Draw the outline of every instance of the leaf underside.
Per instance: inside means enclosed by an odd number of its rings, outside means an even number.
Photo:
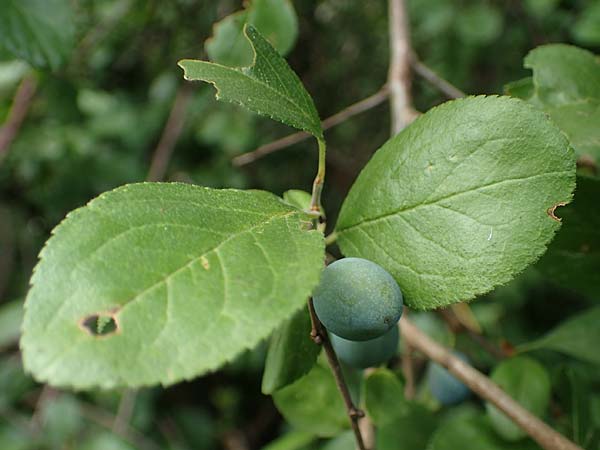
[[[271,194],[257,191],[218,190],[174,183],[143,183],[126,186],[104,194],[71,214],[57,227],[40,256],[27,300],[21,344],[25,367],[39,380],[55,385],[79,388],[128,386],[132,387],[160,383],[168,385],[215,369],[266,337],[281,323],[304,305],[322,270],[323,234],[305,230],[305,215]],[[112,332],[100,335],[85,327],[86,319],[111,317],[116,328]]]
[[[496,96],[469,98],[446,103],[429,111],[383,146],[362,171],[344,202],[336,227],[340,248],[345,256],[363,257],[381,265],[393,275],[404,292],[406,304],[415,309],[429,309],[471,299],[511,279],[540,256],[560,225],[553,213],[555,207],[570,201],[575,182],[575,158],[565,137],[541,112],[520,100]]]

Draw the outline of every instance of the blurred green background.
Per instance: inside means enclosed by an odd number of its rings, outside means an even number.
[[[207,186],[264,189],[280,194],[291,188],[309,190],[316,167],[316,144],[309,139],[240,168],[232,166],[232,158],[294,131],[284,126],[214,99],[214,90],[210,85],[185,83],[176,62],[182,58],[207,58],[203,42],[212,35],[214,23],[243,7],[241,0],[72,0],[64,10],[58,1],[29,0],[24,3],[44,11],[44,21],[61,29],[59,64],[47,54],[32,56],[0,40],[0,125],[7,119],[16,92],[25,80],[36,87],[25,120],[0,158],[0,449],[259,449],[288,429],[269,397],[259,394],[265,346],[249,352],[218,373],[165,389],[157,388],[134,391],[73,393],[44,388],[22,372],[17,344],[22,304],[38,253],[53,227],[71,210],[82,205],[100,193],[126,183],[144,181],[176,97],[184,97],[183,124],[163,179]],[[579,0],[412,0],[408,2],[413,46],[420,60],[468,94],[501,93],[504,84],[528,75],[521,62],[529,50],[543,43],[566,42],[600,53],[600,2]],[[298,20],[298,38],[287,59],[313,96],[322,119],[379,90],[386,80],[388,63],[387,1],[352,2],[341,0],[293,0]],[[494,301],[477,301],[472,308],[480,325],[490,338],[507,346],[538,337],[566,317],[591,305],[591,301],[571,292],[560,290],[531,270],[506,287],[489,294]],[[342,199],[370,155],[390,136],[389,108],[385,103],[328,131],[328,177],[323,201],[332,225]],[[415,107],[422,112],[447,99],[433,87],[415,75],[413,89]],[[476,365],[485,370],[493,366],[494,361],[460,334],[451,338],[469,351]],[[564,406],[554,410],[556,424],[568,432],[573,426]],[[9,6],[13,0],[0,0],[0,34],[7,31]],[[541,353],[540,360],[558,371],[565,360]],[[598,392],[598,378],[585,366],[581,371]],[[435,322],[435,313],[425,313],[424,323]],[[600,396],[596,396],[596,414],[600,417]]]

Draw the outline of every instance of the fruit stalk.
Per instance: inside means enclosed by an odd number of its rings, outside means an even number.
[[[357,446],[359,450],[368,450],[364,443],[361,431],[358,423],[360,418],[364,417],[364,412],[355,406],[352,399],[347,385],[343,376],[340,364],[330,341],[327,333],[318,318],[315,312],[312,298],[308,299],[308,307],[312,326],[311,337],[316,344],[322,345],[325,351],[328,363],[331,368],[337,386],[341,394],[346,407],[346,410],[350,420],[352,429],[354,433]]]

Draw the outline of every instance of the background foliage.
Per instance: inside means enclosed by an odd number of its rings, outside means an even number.
[[[0,449],[238,448],[236,442],[247,442],[248,448],[260,448],[283,434],[272,449],[349,448],[346,420],[328,371],[319,362],[307,376],[274,397],[288,421],[278,414],[271,398],[260,394],[265,352],[264,344],[234,360],[218,373],[168,388],[75,393],[46,388],[23,373],[17,344],[22,302],[37,255],[52,228],[70,211],[108,189],[146,179],[153,154],[177,93],[189,97],[184,126],[164,179],[215,187],[260,188],[281,194],[289,188],[309,189],[315,171],[315,143],[305,141],[246,167],[233,168],[231,158],[290,132],[285,126],[213,99],[213,88],[207,85],[184,86],[177,60],[218,52],[215,41],[205,50],[202,42],[213,34],[212,24],[243,7],[239,1],[203,1],[81,0],[77,1],[7,0],[0,10],[0,123],[8,116],[14,95],[22,79],[33,78],[38,86],[26,120],[7,153],[0,155],[0,425]],[[574,231],[559,235],[545,258],[518,278],[472,304],[473,318],[487,337],[510,353],[514,347],[531,353],[550,385],[548,399],[532,400],[552,424],[585,448],[597,449],[600,441],[600,381],[598,377],[598,282],[591,282],[581,260],[581,235],[597,240],[597,227],[578,225]],[[409,2],[413,44],[421,60],[468,93],[502,93],[504,84],[532,76],[522,60],[532,48],[544,43],[565,41],[600,53],[600,8],[596,1],[527,0],[523,2],[415,0]],[[388,62],[387,2],[381,1],[358,2],[294,0],[295,16],[286,8],[281,12],[293,33],[277,46],[306,85],[322,118],[378,90],[386,81]],[[396,403],[397,415],[384,414],[378,434],[382,449],[391,448],[401,439],[417,448],[449,449],[474,438],[478,448],[537,448],[526,440],[512,445],[497,434],[514,435],[513,430],[481,417],[484,406],[475,398],[456,408],[439,408],[424,385],[420,385],[417,404]],[[389,135],[389,111],[382,105],[327,132],[329,147],[328,183],[324,201],[332,225],[342,201],[360,169]],[[413,319],[436,338],[467,353],[476,367],[504,378],[496,360],[434,313],[419,313]],[[353,391],[368,402],[380,393],[403,389],[397,364],[389,371],[373,373],[361,388],[357,379]],[[564,211],[565,228],[581,202],[592,225],[597,222],[597,205],[589,199],[598,198],[597,180],[592,177],[578,183],[585,194]],[[418,77],[414,82],[415,107],[423,112],[445,99]],[[543,100],[540,108],[565,121],[575,97],[561,103]],[[508,376],[506,388],[520,392],[531,380]],[[598,95],[585,96],[590,117],[597,117]],[[260,23],[260,1],[242,12]],[[315,396],[305,380],[315,380],[322,392]],[[303,409],[289,398],[315,399]],[[565,256],[575,262],[556,272]],[[417,358],[420,373],[425,370],[424,360]],[[583,168],[595,176],[593,164]],[[368,410],[375,420],[378,411]]]

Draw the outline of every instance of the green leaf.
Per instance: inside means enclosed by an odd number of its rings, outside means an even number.
[[[492,372],[491,379],[496,383],[509,395],[524,407],[536,416],[543,416],[547,409],[549,403],[551,391],[550,378],[544,367],[530,357],[518,356],[513,358],[502,361]],[[491,421],[492,426],[500,436],[509,441],[516,441],[526,436],[526,432],[519,427],[510,419],[490,403],[486,403],[487,414]]]
[[[20,334],[20,330],[23,317],[23,300],[15,300],[1,305],[0,308],[0,348],[4,348],[17,342]]]
[[[600,129],[597,125],[600,121],[600,60],[589,51],[575,47],[562,44],[552,44],[539,47],[531,51],[524,60],[524,67],[532,69],[535,94],[531,101],[543,109],[567,135],[578,156],[586,156],[597,162],[600,157]]]
[[[42,252],[27,299],[21,344],[25,366],[37,379],[54,385],[81,388],[170,384],[214,370],[246,349],[251,348],[304,305],[307,297],[318,281],[322,266],[324,247],[322,233],[304,230],[306,215],[270,193],[258,191],[217,190],[182,184],[141,183],[122,187],[104,194],[71,214],[57,227]],[[94,332],[99,320],[108,316],[112,326],[105,325],[106,334]]]
[[[503,23],[503,16],[497,8],[485,3],[475,3],[460,9],[460,14],[457,14],[455,21],[455,29],[456,33],[463,42],[472,45],[487,45],[497,39],[502,31]]]
[[[537,340],[518,347],[518,351],[528,351],[540,349],[547,349],[557,351],[585,361],[600,365],[600,329],[598,325],[600,322],[600,307],[596,307],[587,310],[582,313],[572,317],[563,322],[543,337]]]
[[[347,450],[352,449],[356,447],[356,443],[355,438],[353,431],[348,430],[342,433],[335,438],[330,440],[324,445],[319,450]]]
[[[505,97],[474,97],[446,103],[427,112],[382,147],[362,171],[343,204],[337,224],[338,243],[344,255],[366,258],[383,266],[395,277],[402,289],[408,306],[417,309],[430,309],[470,299],[510,280],[540,256],[561,224],[551,216],[552,207],[570,201],[575,182],[575,159],[565,137],[543,114],[522,101]]]
[[[301,190],[292,189],[287,191],[283,193],[283,199],[290,204],[300,209],[305,210],[309,210],[312,197],[311,194],[305,191]]]
[[[409,406],[404,396],[404,388],[403,384],[394,373],[387,369],[375,369],[367,378],[365,382],[365,407],[374,424],[378,426],[383,426],[395,420],[397,418],[409,414]]]
[[[504,86],[504,90],[505,94],[514,97],[524,100],[529,100],[534,94],[534,88],[533,81],[532,77],[528,77],[509,83]]]
[[[550,245],[547,252],[540,260],[536,266],[548,279],[562,286],[573,289],[600,302],[600,236],[600,209],[597,202],[600,197],[600,180],[584,177],[578,177],[577,186],[573,203],[559,210],[559,214],[562,219],[563,225]]]
[[[496,436],[490,425],[478,411],[469,410],[469,411],[458,414],[445,421],[434,433],[426,450],[454,450],[458,449],[465,450],[533,450],[540,449],[532,441],[528,441],[517,444],[512,444],[504,442]]]
[[[349,420],[346,414],[344,404],[337,387],[331,371],[321,359],[309,373],[292,384],[279,390],[273,394],[275,405],[289,423],[297,429],[311,432],[318,436],[327,437],[335,436],[342,430],[349,427]]]
[[[565,408],[568,419],[569,430],[571,438],[579,445],[583,448],[599,448],[600,442],[600,428],[599,424],[594,423],[593,417],[592,404],[590,397],[590,393],[594,391],[592,383],[594,382],[597,374],[595,367],[591,372],[591,376],[587,376],[583,371],[576,367],[570,366],[565,366],[560,369],[555,378],[557,386],[557,392],[561,406]]]
[[[212,37],[206,41],[205,48],[209,57],[213,62],[234,67],[244,67],[252,64],[253,54],[252,48],[244,36],[243,28],[246,23],[253,25],[273,46],[282,55],[286,55],[292,48],[297,38],[298,32],[298,22],[291,0],[254,0],[246,5],[246,9],[232,14],[215,24]]]
[[[437,419],[429,410],[418,404],[411,404],[407,414],[395,417],[394,420],[385,425],[378,428],[376,434],[377,450],[398,450],[400,445],[402,450],[421,450],[425,449],[429,438],[436,428],[437,424]]]
[[[317,439],[314,433],[302,431],[290,431],[272,442],[261,449],[264,450],[308,450],[309,446]]]
[[[310,339],[311,323],[308,309],[304,308],[277,330],[272,336],[266,360],[262,383],[262,393],[271,394],[279,389],[292,383],[309,372],[314,365],[321,348]]]
[[[0,10],[0,48],[4,48],[15,56],[26,60],[35,66],[55,70],[61,66],[67,59],[74,45],[75,21],[69,0],[3,0]]]
[[[398,443],[402,442],[402,450],[420,450],[425,447],[428,437],[436,426],[436,421],[432,413],[419,404],[407,402],[404,396],[404,385],[393,372],[387,369],[377,369],[370,373],[365,382],[364,389],[365,406],[368,413],[373,422],[378,428],[377,436],[378,450],[394,450],[398,448]]]
[[[598,46],[600,43],[600,3],[596,2],[589,2],[580,14],[578,19],[572,27],[571,30],[574,39],[579,43],[590,46]]]
[[[181,60],[178,65],[184,69],[184,78],[191,81],[203,81],[211,83],[217,88],[217,99],[241,105],[259,114],[268,116],[291,126],[311,133],[318,139],[324,139],[319,117],[312,99],[303,86],[300,80],[274,48],[250,25],[246,25],[244,31],[255,53],[254,64],[247,68],[232,68],[210,62],[194,60]]]

